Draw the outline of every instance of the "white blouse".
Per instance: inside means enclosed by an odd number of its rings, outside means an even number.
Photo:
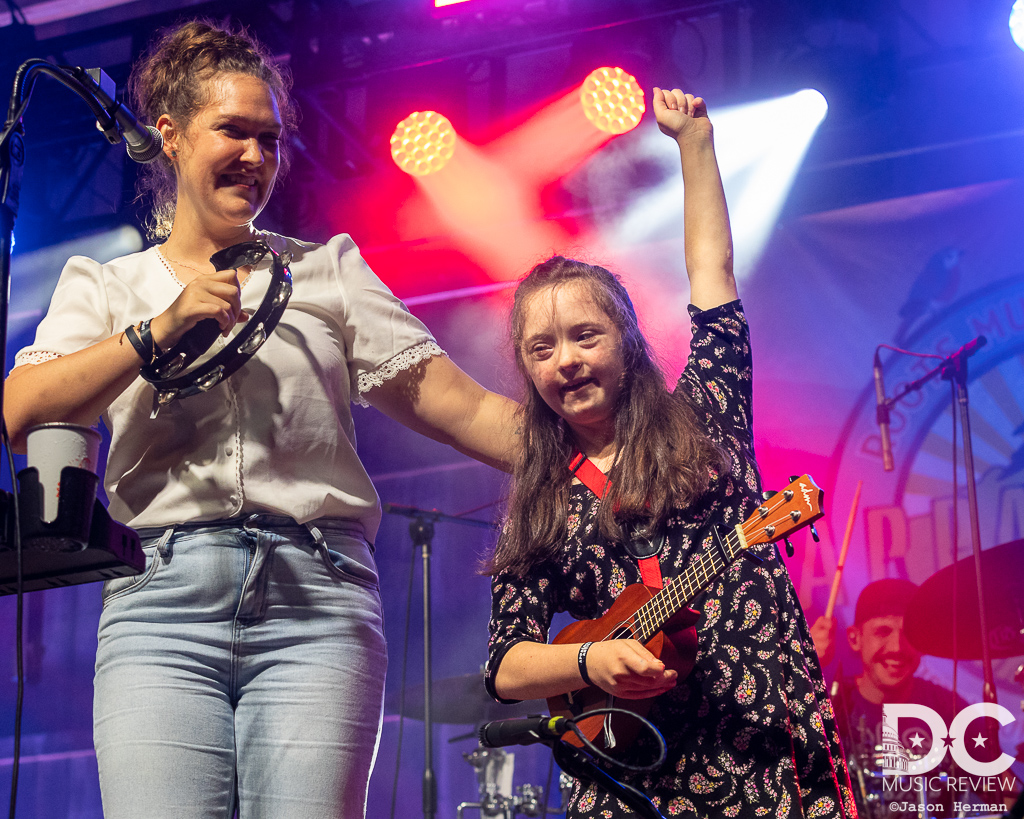
[[[207,392],[172,402],[151,419],[154,389],[140,377],[108,407],[102,418],[112,436],[104,480],[112,517],[135,528],[184,522],[225,519],[260,511],[288,515],[301,522],[327,516],[358,520],[371,543],[380,521],[379,499],[356,452],[350,401],[424,359],[443,354],[424,325],[412,315],[366,265],[349,235],[341,234],[322,246],[265,233],[261,235],[279,252],[292,252],[293,295],[274,334],[239,371]],[[71,257],[61,274],[48,311],[37,330],[34,344],[18,352],[15,365],[34,364],[84,349],[166,309],[184,288],[153,247],[102,265],[85,257]],[[270,262],[265,259],[251,274],[242,287],[242,306],[252,314],[259,306],[270,282]]]

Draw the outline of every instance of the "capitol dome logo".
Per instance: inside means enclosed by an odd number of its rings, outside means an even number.
[[[902,744],[894,727],[883,721],[882,750],[883,748],[882,759],[883,774],[889,776],[901,776],[909,773],[910,759],[908,753]]]

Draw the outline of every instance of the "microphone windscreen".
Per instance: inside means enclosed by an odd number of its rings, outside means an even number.
[[[135,150],[129,144],[127,151],[130,158],[134,161],[143,164],[147,164],[158,158],[162,152],[163,144],[163,138],[161,132],[153,126],[146,126],[146,130],[151,134],[153,138],[152,142],[140,151]]]

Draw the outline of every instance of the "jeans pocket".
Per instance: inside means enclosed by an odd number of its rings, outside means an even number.
[[[101,597],[103,606],[116,598],[122,597],[141,588],[148,583],[156,571],[158,566],[161,561],[158,556],[156,542],[149,545],[143,545],[142,550],[146,557],[147,565],[145,569],[138,574],[115,578],[103,582]]]
[[[316,548],[329,573],[341,580],[354,583],[368,589],[379,590],[379,579],[370,559],[370,566],[346,554],[321,543]]]

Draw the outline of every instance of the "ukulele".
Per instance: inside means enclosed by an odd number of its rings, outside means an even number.
[[[696,622],[700,615],[688,606],[736,558],[753,546],[777,541],[822,517],[823,492],[807,474],[795,479],[783,490],[764,501],[746,521],[723,534],[715,528],[713,546],[691,560],[682,573],[659,590],[639,583],[625,587],[607,612],[598,619],[577,621],[563,628],[552,640],[553,644],[595,642],[614,639],[635,639],[683,679],[693,668],[697,649]],[[594,685],[546,699],[551,715],[575,719],[582,733],[591,741],[606,750],[631,742],[639,729],[638,720],[603,714],[580,718],[589,710],[614,706],[645,716],[655,698],[620,700]],[[580,748],[583,744],[571,731],[561,738]]]

